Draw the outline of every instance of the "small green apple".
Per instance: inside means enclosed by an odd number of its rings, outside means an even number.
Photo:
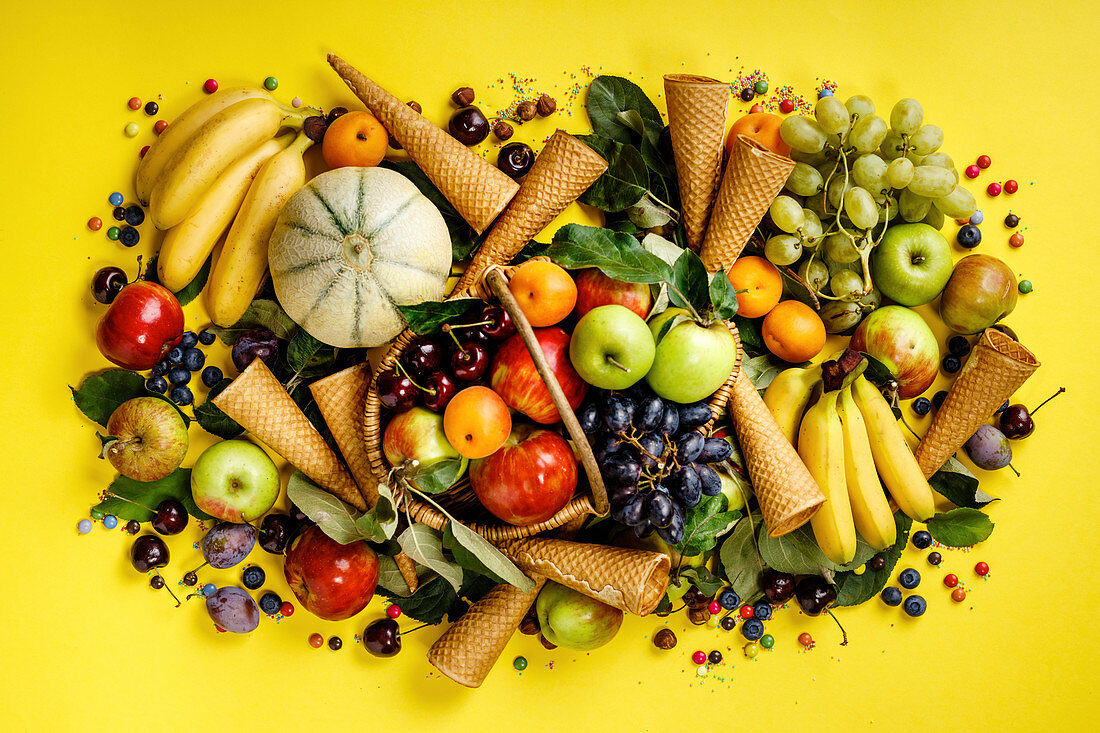
[[[200,455],[191,472],[191,491],[197,507],[211,516],[228,522],[239,523],[248,522],[261,518],[274,504],[280,492],[279,472],[274,463],[260,447],[245,440],[226,440],[209,447]]]
[[[591,309],[579,320],[574,329],[569,348],[570,361],[579,375],[588,383],[601,389],[616,390],[627,389],[644,377],[652,365],[655,353],[653,336],[645,321],[630,309],[618,304],[608,304]]]
[[[937,297],[947,283],[952,271],[952,259],[950,245],[940,232],[925,223],[909,223],[891,226],[873,251],[871,258],[872,275],[882,293],[899,304],[912,307],[928,303]]]
[[[736,362],[737,350],[735,339],[723,322],[717,320],[709,326],[700,326],[693,320],[688,320],[672,327],[657,344],[653,363],[645,379],[657,396],[679,403],[689,403],[708,398],[727,380]],[[650,320],[649,327],[656,341],[665,322],[679,315],[688,316],[688,310],[681,308],[668,308]]]
[[[609,642],[617,634],[623,619],[623,611],[552,581],[548,581],[538,595],[536,609],[542,634],[548,641],[555,645],[583,651],[595,649]]]

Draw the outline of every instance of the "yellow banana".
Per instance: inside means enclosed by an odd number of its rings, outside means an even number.
[[[843,565],[854,560],[857,542],[856,534],[846,481],[843,431],[837,409],[838,391],[824,392],[816,403],[809,408],[802,420],[799,432],[797,451],[827,500],[810,519],[815,538],[824,555],[835,563]]]
[[[267,160],[256,175],[228,234],[220,255],[212,271],[207,292],[209,311],[215,324],[229,327],[241,318],[263,281],[268,262],[268,242],[285,203],[305,182],[305,168],[302,154],[313,142],[303,134],[299,134],[293,144]]]
[[[187,286],[199,272],[218,240],[231,224],[241,205],[253,180],[263,163],[290,144],[295,135],[287,133],[263,143],[234,162],[206,192],[192,213],[183,221],[170,229],[165,236],[157,259],[158,277],[161,283],[175,293]]]
[[[861,376],[852,383],[852,395],[864,419],[875,465],[882,480],[900,509],[915,521],[924,522],[931,518],[935,512],[934,496],[887,402],[876,387]]]
[[[154,186],[170,159],[209,119],[228,107],[246,99],[261,98],[274,101],[266,91],[258,88],[239,88],[220,91],[205,97],[182,112],[159,136],[139,162],[135,178],[135,188],[139,202],[147,206]]]
[[[845,466],[848,493],[855,526],[860,535],[875,549],[884,550],[896,542],[896,525],[875,466],[864,419],[855,402],[849,385],[841,390],[837,405],[843,431]]]
[[[762,399],[791,445],[797,445],[797,441],[800,421],[810,401],[815,385],[821,382],[821,367],[814,366],[809,368],[789,368],[779,373],[766,388]]]
[[[168,162],[153,188],[150,200],[149,212],[151,220],[158,229],[169,229],[182,221],[193,211],[199,200],[226,168],[248,151],[274,137],[286,120],[292,116],[271,100],[256,98],[242,101],[223,110],[209,119],[175,154]]]

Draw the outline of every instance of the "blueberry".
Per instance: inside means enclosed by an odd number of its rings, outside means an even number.
[[[959,357],[966,356],[971,350],[971,344],[965,337],[957,335],[950,338],[947,342],[949,353]]]
[[[914,547],[921,550],[926,549],[932,545],[933,541],[931,534],[928,531],[922,530],[914,533],[911,539],[911,541]]]
[[[181,385],[187,384],[190,380],[191,376],[191,372],[183,366],[176,366],[171,369],[168,374],[168,379],[172,384]]]
[[[125,221],[125,213],[126,209],[122,206],[116,206],[113,210],[112,214],[113,218],[117,221]]]
[[[204,345],[212,345],[216,339],[215,333],[207,329],[204,329],[197,334],[198,342]]]
[[[924,397],[920,397],[913,401],[912,406],[913,411],[918,415],[923,416],[928,414],[932,408],[932,404],[930,400]]]
[[[184,367],[191,372],[195,372],[201,370],[205,362],[205,356],[202,351],[196,348],[187,348],[184,352],[183,358],[181,362]]]
[[[729,610],[735,609],[740,604],[740,598],[736,592],[731,588],[725,588],[718,594],[717,599],[722,608]]]
[[[179,343],[179,347],[186,350],[187,349],[195,347],[198,343],[198,335],[191,331],[186,331],[181,338]]]
[[[978,227],[971,224],[967,224],[960,228],[957,234],[957,241],[960,246],[966,249],[972,249],[978,246],[981,241],[981,233]]]
[[[178,385],[171,388],[169,395],[170,399],[178,405],[183,406],[192,404],[193,400],[193,395],[191,389],[182,385]]]
[[[141,207],[137,205],[132,205],[125,208],[124,215],[124,219],[128,225],[135,226],[135,227],[141,225],[145,219],[145,213]]]
[[[773,610],[771,605],[766,602],[759,602],[753,606],[754,618],[765,621],[771,618]]]
[[[281,598],[273,592],[267,592],[261,596],[259,603],[260,608],[265,614],[274,615],[278,613],[282,604]]]
[[[902,594],[900,589],[891,586],[886,588],[882,591],[880,596],[883,602],[890,606],[897,606],[901,604],[902,600]]]
[[[202,370],[201,375],[202,382],[206,387],[211,388],[223,379],[223,373],[221,369],[215,366],[208,366]]]
[[[170,366],[166,360],[162,359],[153,365],[151,372],[152,376],[165,376],[169,370]]]
[[[944,357],[941,364],[944,371],[949,374],[953,374],[959,371],[961,367],[961,360],[956,355],[949,355]]]
[[[183,357],[183,348],[175,347],[168,352],[167,359],[168,363],[172,365],[180,364]]]
[[[932,399],[932,403],[935,408],[938,409],[941,407],[946,398],[948,394],[946,390],[941,390],[934,395]]]
[[[266,575],[264,571],[260,566],[254,565],[249,565],[242,573],[242,583],[244,587],[250,590],[255,590],[261,587],[265,581]]]
[[[906,614],[912,617],[919,617],[925,613],[927,605],[926,601],[921,595],[912,595],[905,599],[904,606],[904,610]]]
[[[140,233],[133,227],[128,225],[122,228],[119,235],[119,240],[125,247],[133,247],[140,241]]]
[[[917,587],[920,583],[921,578],[919,572],[912,568],[907,568],[900,573],[899,578],[899,583],[903,588],[911,590]]]
[[[752,618],[745,621],[742,625],[741,630],[744,637],[751,641],[758,640],[763,635],[764,629],[763,622],[756,618]]]
[[[153,376],[146,380],[146,388],[151,391],[163,394],[167,389],[167,383],[163,376]]]

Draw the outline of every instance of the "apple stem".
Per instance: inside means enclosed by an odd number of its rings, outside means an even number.
[[[459,350],[463,355],[467,354],[466,350],[465,350],[455,334],[453,332],[453,327],[449,324],[443,324],[441,330],[451,336],[457,346]]]
[[[176,608],[179,608],[181,605],[179,598],[175,595],[167,581],[164,581],[164,587],[169,593],[176,602]],[[159,571],[159,569],[154,571],[163,581],[163,577]]]
[[[837,618],[830,609],[826,609],[825,613],[831,617],[838,626],[842,632],[843,640],[839,646],[847,646],[848,642],[848,636],[844,628]]]
[[[1066,391],[1066,387],[1060,387],[1057,391],[1037,406],[1037,407],[1030,411],[1030,414],[1033,415],[1045,404]]]
[[[628,373],[632,370],[619,362],[614,358],[608,355],[605,360],[617,368]]]

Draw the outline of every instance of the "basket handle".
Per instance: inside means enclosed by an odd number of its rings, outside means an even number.
[[[589,443],[550,366],[540,346],[530,325],[508,287],[507,280],[498,267],[489,267],[484,276],[484,281],[511,317],[562,419],[563,424],[576,446],[589,481],[595,511],[599,515],[605,515],[609,510],[609,504],[601,473]]]

